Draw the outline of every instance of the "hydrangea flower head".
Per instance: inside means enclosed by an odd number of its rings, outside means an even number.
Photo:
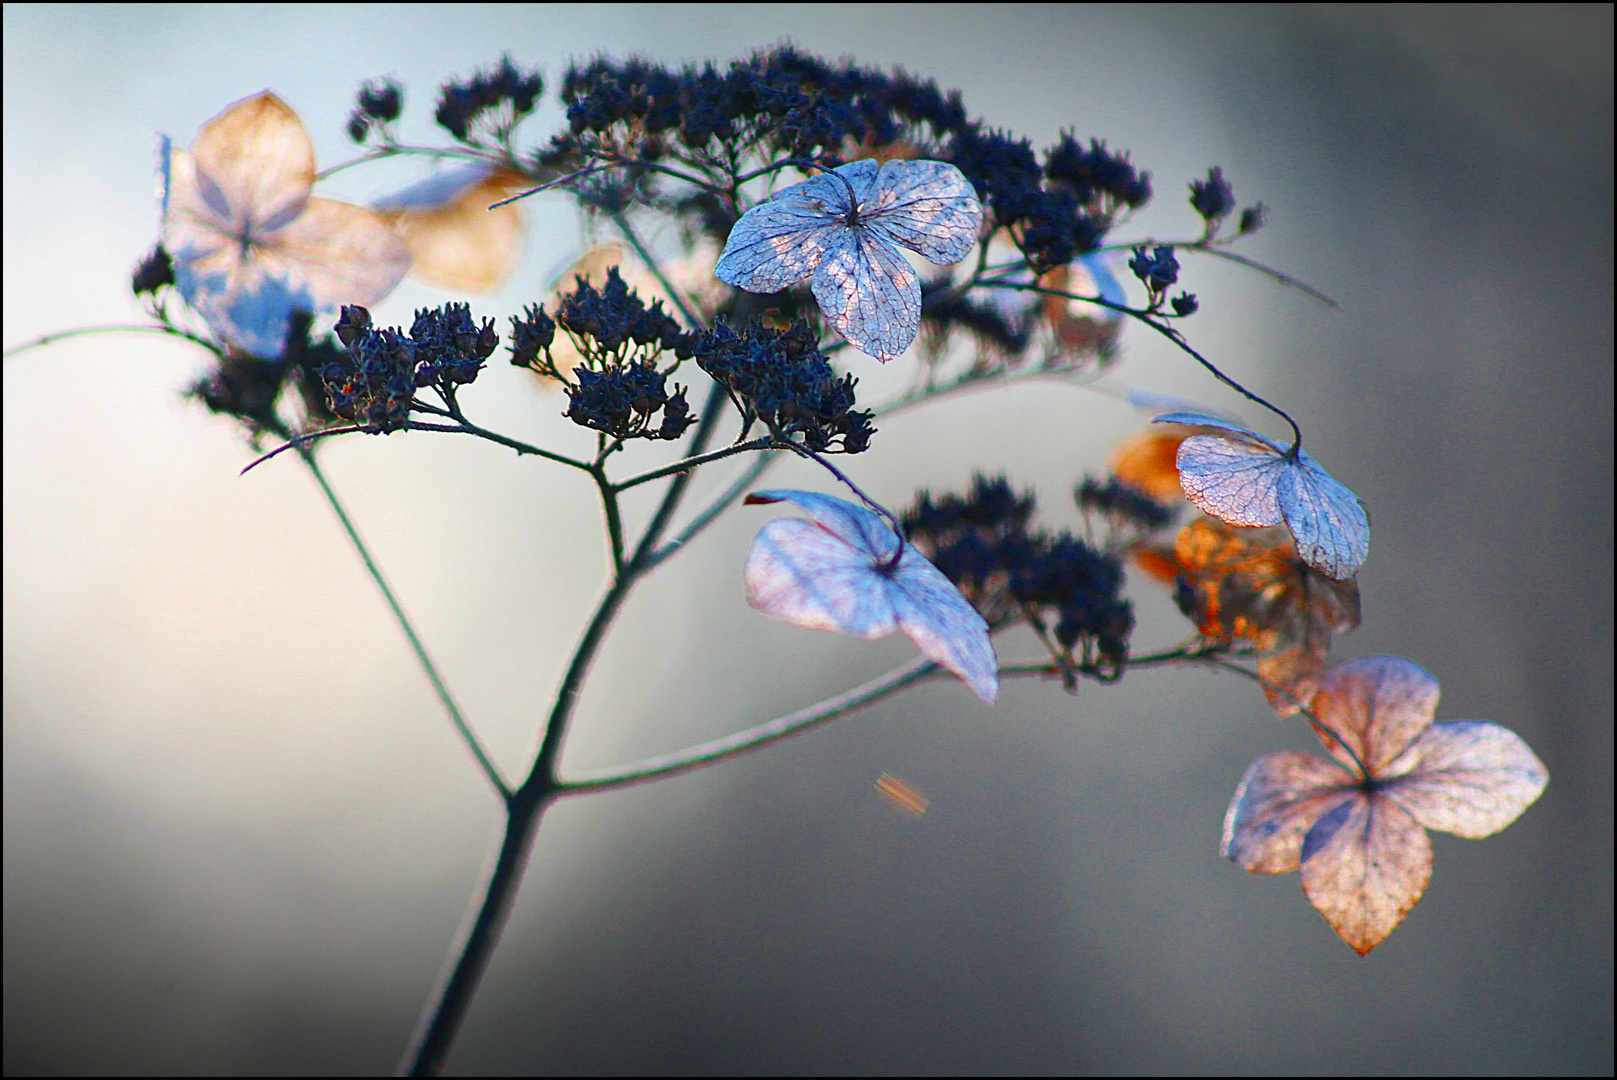
[[[1477,840],[1507,827],[1544,791],[1548,770],[1517,734],[1487,721],[1433,722],[1439,694],[1438,681],[1417,665],[1395,657],[1373,657],[1342,664],[1326,674],[1311,705],[1316,718],[1342,741],[1316,730],[1334,761],[1291,751],[1269,752],[1252,763],[1231,801],[1224,824],[1221,852],[1251,872],[1277,874],[1300,870],[1306,896],[1347,943],[1363,956],[1385,939],[1423,895],[1432,873],[1432,850],[1425,829],[1437,829]]]

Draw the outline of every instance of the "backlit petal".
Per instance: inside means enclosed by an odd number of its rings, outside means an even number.
[[[1484,721],[1434,722],[1386,771],[1392,778],[1384,789],[1423,825],[1473,839],[1489,836],[1510,825],[1544,790],[1548,781],[1548,770],[1519,736],[1502,726]]]
[[[1390,798],[1354,794],[1317,821],[1303,842],[1302,883],[1307,897],[1343,939],[1362,956],[1387,937],[1421,897],[1430,880],[1432,865],[1431,845],[1422,826]]]

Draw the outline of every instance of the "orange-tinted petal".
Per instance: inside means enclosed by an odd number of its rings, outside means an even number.
[[[1305,894],[1335,930],[1360,956],[1368,953],[1389,935],[1423,894],[1432,874],[1432,850],[1424,829],[1400,805],[1384,797],[1356,793],[1318,820],[1303,841],[1301,876]]]

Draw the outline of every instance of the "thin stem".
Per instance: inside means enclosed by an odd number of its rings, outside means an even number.
[[[662,173],[718,194],[727,194],[726,189],[673,169],[643,160],[626,158],[621,156],[597,151],[589,151],[594,155],[607,161],[612,165],[622,167],[636,167]]]
[[[612,485],[614,490],[620,492],[663,477],[688,471],[707,463],[753,450],[783,450],[789,448],[772,437],[764,437],[677,461],[668,465],[619,481]]]
[[[902,552],[905,532],[897,517],[886,508],[867,494],[839,469],[819,454],[801,445],[785,440],[782,448],[790,450],[820,465],[854,493],[867,507],[890,523],[900,543],[893,560],[895,565]]]
[[[1333,729],[1318,718],[1316,714],[1287,690],[1243,666],[1218,656],[1208,655],[1198,658],[1201,662],[1238,673],[1290,701],[1315,729],[1327,735],[1347,753],[1360,773],[1360,778],[1367,781],[1373,778],[1371,772],[1351,745]]]
[[[784,738],[802,734],[818,725],[875,702],[938,671],[938,664],[923,657],[919,657],[909,663],[835,697],[737,733],[669,754],[583,775],[576,779],[558,783],[556,793],[561,796],[610,790],[688,771],[757,749]]]
[[[604,593],[569,664],[544,727],[541,744],[528,776],[507,801],[506,829],[485,886],[459,942],[455,958],[440,980],[440,989],[429,1002],[400,1070],[409,1075],[434,1075],[441,1070],[496,945],[513,902],[544,810],[556,796],[555,763],[587,672],[621,604],[645,568],[644,562],[682,495],[691,473],[676,474],[635,550]],[[688,445],[689,456],[699,455],[713,431],[721,387],[714,383],[702,418]]]
[[[1190,355],[1218,379],[1239,393],[1285,420],[1292,430],[1294,439],[1286,455],[1294,460],[1302,444],[1300,428],[1288,413],[1249,390],[1225,374],[1200,353],[1189,345],[1177,329],[1157,322],[1148,311],[1114,303],[1099,297],[1085,296],[1035,285],[1009,282],[987,281],[980,283],[985,287],[1024,291],[1088,302],[1133,316],[1167,338],[1183,351]]]
[[[9,359],[24,352],[75,337],[94,334],[126,332],[143,333],[154,333],[182,338],[213,352],[217,352],[219,348],[215,344],[195,334],[168,325],[132,324],[109,324],[100,326],[82,327],[48,334],[4,351],[3,359]]]
[[[668,279],[657,261],[651,254],[623,213],[611,215],[614,223],[642,261],[652,273],[689,328],[698,330],[703,325],[700,319],[691,311],[684,298]]]
[[[1110,244],[1094,249],[1095,252],[1127,251],[1140,246],[1170,246],[1176,249],[1197,252],[1228,260],[1257,271],[1284,285],[1297,289],[1317,301],[1333,309],[1339,309],[1340,305],[1329,295],[1303,281],[1259,261],[1224,249],[1221,245],[1237,240],[1241,234],[1236,234],[1219,241],[1213,241],[1206,237],[1193,241],[1161,241],[1149,239],[1118,244]]]
[[[346,424],[307,433],[290,439],[278,447],[259,456],[241,469],[239,475],[243,475],[260,465],[288,450],[297,449],[301,452],[305,452],[308,446],[321,438],[332,435],[361,432],[365,430],[362,426],[355,424]]]
[[[613,580],[621,578],[624,571],[624,536],[619,502],[616,489],[607,478],[603,465],[599,464],[590,471],[601,498],[607,529],[611,553]]]
[[[487,209],[492,210],[544,191],[564,184],[572,180],[604,170],[611,166],[588,166],[553,180],[547,182],[513,196],[490,205]]]
[[[739,732],[667,754],[583,774],[571,780],[558,781],[553,791],[559,797],[616,789],[687,772],[756,750],[779,740],[800,735],[824,723],[874,703],[924,679],[948,675],[938,664],[922,656],[834,697]],[[1202,650],[1180,648],[1128,659],[1126,667],[1157,666],[1202,660],[1211,654]],[[1060,675],[1057,665],[1048,660],[1000,665],[1000,677]],[[1077,665],[1075,669],[1094,676],[1101,673],[1094,664]]]
[[[510,799],[511,791],[487,752],[469,726],[399,601],[311,451],[300,447],[299,452],[305,464],[318,484],[373,581],[378,587],[451,721],[490,782],[503,799]]]
[[[761,474],[779,458],[775,455],[760,455],[751,461],[746,469],[699,513],[677,535],[648,555],[643,565],[648,571],[673,555],[717,518],[748,487],[755,483]]]
[[[593,471],[590,464],[504,436],[463,420],[456,426],[425,423],[410,421],[406,430],[419,430],[469,434],[515,450],[520,454],[531,454],[587,472]]]

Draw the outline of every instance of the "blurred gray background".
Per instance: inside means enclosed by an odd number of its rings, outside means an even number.
[[[1520,732],[1551,769],[1549,790],[1511,829],[1482,843],[1436,834],[1433,884],[1403,925],[1365,960],[1340,943],[1289,878],[1247,876],[1215,853],[1223,808],[1249,760],[1275,747],[1318,748],[1298,723],[1277,723],[1252,685],[1207,671],[1133,671],[1116,687],[1014,684],[990,710],[957,685],[929,685],[800,740],[680,780],[561,804],[545,821],[516,911],[450,1064],[453,1072],[864,1072],[1609,1073],[1612,1069],[1612,15],[1610,7],[1257,8],[77,7],[7,5],[4,15],[4,341],[137,316],[125,275],[155,239],[153,135],[184,143],[226,104],[270,86],[305,117],[325,166],[351,155],[340,131],[360,79],[391,73],[408,85],[406,137],[436,142],[427,118],[438,81],[509,52],[557,84],[568,60],[600,52],[721,61],[781,40],[959,86],[970,112],[1048,146],[1065,125],[1131,150],[1159,193],[1125,236],[1193,233],[1183,185],[1215,163],[1272,221],[1243,251],[1317,284],[1343,303],[1335,314],[1236,267],[1188,258],[1184,282],[1204,303],[1188,332],[1212,358],[1302,419],[1312,453],[1373,509],[1363,629],[1338,639],[1334,657],[1401,654],[1442,680],[1441,719],[1488,718]],[[376,1073],[393,1069],[498,833],[498,813],[310,480],[288,459],[239,479],[247,454],[231,426],[176,397],[203,362],[177,342],[127,337],[78,340],[5,364],[4,1063],[6,1073]],[[468,440],[413,436],[333,444],[324,459],[478,727],[514,773],[599,587],[604,549],[591,491],[573,477]],[[765,510],[738,510],[636,593],[595,669],[563,761],[572,770],[662,752],[791,710],[906,660],[908,642],[852,642],[767,621],[745,607],[738,570]],[[1067,488],[1142,418],[1098,395],[1044,384],[962,398],[886,423],[853,475],[892,505],[990,469],[1039,488],[1054,525],[1073,524]],[[529,250],[516,280],[473,310],[501,317],[536,299],[586,241],[565,198],[533,201]],[[489,426],[558,447],[582,445],[558,402],[496,364],[468,400]],[[1153,335],[1126,333],[1122,377],[1261,421]],[[1184,625],[1153,587],[1137,581],[1141,647],[1178,641]],[[873,792],[881,772],[903,776],[932,800],[912,821]],[[414,173],[348,172],[332,192],[369,199]],[[393,322],[443,295],[409,282],[378,313]],[[787,464],[770,481],[824,488],[815,474]],[[903,375],[862,370],[874,395]],[[1001,656],[1035,656],[1031,641],[1009,638]],[[550,90],[535,135],[559,120]]]

